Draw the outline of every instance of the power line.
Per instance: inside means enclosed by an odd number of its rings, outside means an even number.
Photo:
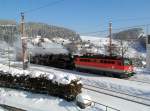
[[[24,13],[28,13],[36,11],[41,9],[55,5],[60,3],[66,0],[56,0],[58,1],[54,1],[42,6],[28,10],[22,12]]]
[[[137,18],[139,17],[135,17],[133,18],[129,18],[121,19],[111,20],[114,22],[119,22],[132,21],[145,20],[146,20],[150,19],[150,17],[143,17]]]
[[[138,25],[127,27],[114,28],[112,29],[113,31],[120,30],[125,30],[133,28],[144,27],[149,26],[150,24],[145,24],[141,25]],[[96,34],[106,32],[110,31],[107,29],[105,30],[97,31],[89,32],[79,33],[82,34]]]
[[[133,21],[146,20],[150,20],[150,17],[143,17],[139,18],[141,17],[137,18],[139,17],[133,17],[135,18],[130,18],[116,19],[108,19],[106,20],[107,22],[111,20],[113,23],[120,22]],[[94,27],[100,27],[102,25],[100,24],[98,25],[91,26]]]

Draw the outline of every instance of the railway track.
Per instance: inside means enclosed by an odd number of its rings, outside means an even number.
[[[130,79],[132,80],[128,79],[126,80],[131,81],[132,81],[140,83],[149,84],[150,86],[150,82],[147,82],[139,80],[134,80]]]
[[[70,70],[57,68],[48,66],[44,66],[44,67],[48,68],[52,68],[57,70],[62,71],[73,73],[77,73],[77,71]],[[150,86],[150,82],[147,82],[139,80],[133,80],[126,78],[128,79],[124,79],[124,80],[129,81],[131,81],[144,84],[149,84]],[[94,76],[105,77],[107,76],[104,76],[96,74],[92,74],[81,72],[79,72],[84,74],[82,75],[92,76],[90,75]],[[38,64],[35,65],[34,63],[34,66],[41,66],[43,65],[36,65]],[[114,78],[112,77],[107,77],[110,78]],[[118,77],[117,79],[119,79]]]
[[[87,84],[83,84],[83,88],[87,90],[88,90],[99,93],[111,96],[125,100],[133,102],[144,105],[145,106],[146,106],[150,107],[150,99],[145,98],[132,95],[124,93],[119,92],[117,91],[113,91],[108,89],[102,88]]]
[[[4,104],[0,104],[0,108],[1,106],[4,110],[9,111],[27,111],[19,108],[18,108],[10,106]]]
[[[43,66],[45,67],[47,68],[51,68],[62,71],[74,73],[77,73],[77,71],[65,69],[57,68],[48,66]],[[150,84],[150,82],[140,81],[142,80],[137,80],[133,79],[133,80],[128,78],[123,80],[138,82],[139,83]],[[91,73],[93,74],[82,72],[79,72],[85,74],[83,75],[87,74],[85,75],[90,75],[102,77],[106,77],[107,76],[97,75],[99,74],[95,74]],[[41,65],[33,64],[31,65],[38,66],[42,66],[44,65]],[[112,78],[114,77],[110,77],[108,78]],[[117,79],[119,79],[118,77]]]
[[[61,71],[73,73],[77,73],[77,71],[73,70],[63,69],[54,67],[46,66],[35,64],[30,64],[36,66],[40,66],[41,67],[42,66],[46,68],[50,68],[55,69]],[[138,82],[139,83],[150,84],[150,82],[140,81],[142,80],[138,80],[132,79],[134,80],[127,78],[123,80]],[[95,74],[91,73],[93,74],[82,72],[79,72],[85,74],[83,75],[92,76],[90,75],[94,76],[105,77],[107,76],[97,75],[99,74]],[[15,65],[12,67],[17,67],[21,68],[21,66]],[[112,78],[114,77],[110,77],[108,78]],[[118,77],[117,79],[119,79]],[[43,71],[43,70],[42,69],[42,71]]]

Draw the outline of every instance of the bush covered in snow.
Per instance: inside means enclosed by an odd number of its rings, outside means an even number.
[[[79,79],[74,76],[65,75],[61,76],[53,74],[43,72],[35,71],[29,71],[21,70],[14,68],[10,68],[6,66],[2,65],[0,65],[0,86],[5,87],[19,89],[21,89],[38,93],[43,93],[51,95],[60,97],[65,99],[68,101],[74,100],[76,96],[80,93],[81,93],[81,89],[82,85]]]

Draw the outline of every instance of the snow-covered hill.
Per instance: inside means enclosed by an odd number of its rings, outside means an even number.
[[[123,46],[122,45],[121,47],[121,42],[113,39],[112,42],[112,44],[116,44],[119,49],[120,47],[120,51],[119,53],[121,56],[121,48],[123,47],[125,49],[126,47],[127,51],[126,51],[124,56],[126,57],[135,58],[135,57],[138,58],[146,58],[146,54],[145,50],[140,46],[142,45],[133,42],[123,41]],[[94,51],[96,50],[91,50],[93,54],[94,53],[98,53],[96,52],[103,54],[108,54],[108,52],[105,48],[105,46],[108,46],[109,42],[109,38],[103,37],[86,36],[85,36],[81,36],[82,41],[84,41],[90,44],[94,44],[92,48],[96,48],[98,50]],[[144,50],[139,52],[139,50],[136,49],[138,49],[142,50],[142,49]]]

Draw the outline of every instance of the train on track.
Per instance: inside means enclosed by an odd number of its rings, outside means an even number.
[[[125,58],[118,56],[113,56],[99,55],[89,54],[90,53],[80,56],[76,55],[72,56],[71,54],[47,54],[43,55],[39,54],[34,56],[31,56],[30,62],[34,64],[44,65],[49,66],[66,69],[75,70],[80,71],[93,73],[102,75],[111,77],[122,78],[127,78],[134,75],[134,72],[132,62],[129,58]]]

